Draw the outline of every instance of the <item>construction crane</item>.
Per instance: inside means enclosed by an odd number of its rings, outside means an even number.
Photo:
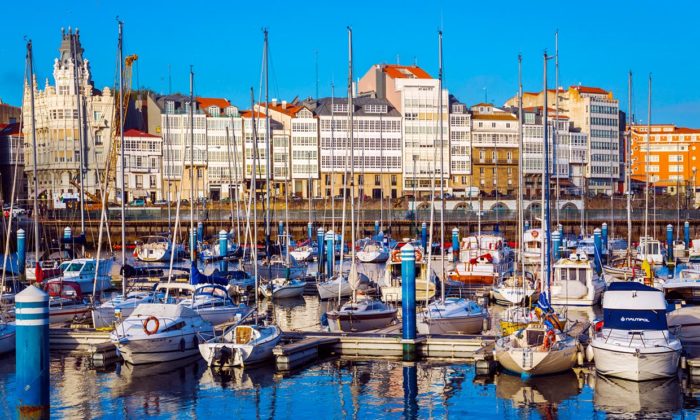
[[[115,104],[112,127],[112,132],[111,143],[109,149],[109,159],[107,160],[106,177],[106,185],[107,191],[110,186],[117,187],[116,179],[118,158],[120,149],[120,140],[122,128],[120,118],[119,107],[121,107],[124,119],[125,121],[129,105],[130,97],[132,90],[132,73],[133,63],[138,59],[138,55],[134,54],[125,57],[122,77],[124,89],[123,99],[119,97],[119,90],[115,88]]]

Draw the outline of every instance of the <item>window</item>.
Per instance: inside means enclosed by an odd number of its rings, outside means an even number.
[[[155,175],[151,175],[150,178],[150,187],[155,189],[157,181],[157,177]]]
[[[135,176],[136,182],[136,188],[142,188],[143,186],[143,176],[141,175],[137,175]]]
[[[58,94],[61,95],[68,95],[69,93],[69,87],[67,86],[59,86],[58,89]]]
[[[670,155],[668,156],[669,162],[683,162],[683,155]]]
[[[348,105],[343,103],[334,103],[332,106],[332,112],[335,113],[347,113],[348,111]]]
[[[397,184],[397,176],[395,175],[391,175],[391,184],[392,186],[396,186]]]
[[[381,183],[381,176],[379,175],[375,175],[375,186],[379,186]]]
[[[102,134],[99,132],[98,131],[95,135],[95,145],[102,145],[103,143],[102,138]]]
[[[167,100],[169,101],[166,101],[166,112],[167,114],[171,114],[174,113],[175,109],[175,102],[171,100]]]

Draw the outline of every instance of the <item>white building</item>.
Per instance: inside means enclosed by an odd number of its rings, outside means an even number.
[[[403,156],[402,168],[403,176],[403,189],[420,192],[432,192],[434,175],[440,173],[440,160],[445,162],[444,177],[447,188],[449,184],[449,147],[448,90],[443,88],[439,93],[439,82],[418,66],[374,65],[359,81],[359,94],[370,93],[379,98],[385,98],[403,115],[402,126]],[[440,139],[438,124],[440,94],[442,94],[443,136],[443,145],[438,144]],[[439,188],[440,176],[435,181],[435,188]],[[443,153],[442,159],[439,153]]]
[[[345,185],[345,172],[349,177],[353,166],[355,175],[354,183],[355,189],[354,196],[362,195],[377,198],[399,197],[401,193],[402,146],[401,141],[401,116],[392,104],[387,100],[368,97],[353,98],[353,155],[351,152],[347,98],[323,98],[313,102],[314,112],[319,120],[320,145],[322,196],[326,197],[339,195],[344,191],[349,192],[349,182]]]
[[[32,84],[35,100],[36,144],[39,195],[47,205],[59,208],[65,207],[63,198],[75,198],[79,189],[79,171],[81,163],[80,129],[83,133],[82,163],[86,195],[98,198],[106,166],[107,153],[109,148],[115,101],[111,90],[106,87],[101,91],[94,88],[88,61],[84,59],[78,31],[72,32],[69,27],[68,32],[62,31],[62,41],[59,51],[59,58],[55,59],[53,70],[54,85],[50,85],[48,78],[42,91],[35,79]],[[25,86],[23,102],[23,133],[25,141],[25,171],[29,180],[29,196],[33,195],[33,173],[34,165],[30,91],[28,82]],[[78,88],[82,98],[82,127],[78,125],[79,105],[77,99]],[[78,82],[76,86],[74,70],[77,65]]]
[[[119,155],[117,162],[117,189],[122,190],[121,160],[124,155],[125,175],[124,179],[126,183],[125,196],[126,201],[143,198],[151,202],[163,199],[162,180],[162,141],[160,137],[132,129],[124,132],[124,140],[125,148],[124,153]]]
[[[460,195],[466,192],[466,189],[472,186],[471,176],[472,172],[471,149],[471,116],[466,105],[458,101],[452,96],[450,96],[449,132],[450,140],[450,158],[451,192]]]

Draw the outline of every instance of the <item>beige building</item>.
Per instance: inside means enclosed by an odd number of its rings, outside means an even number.
[[[473,182],[483,192],[488,194],[511,195],[517,190],[519,173],[518,169],[519,149],[518,116],[508,110],[497,108],[491,104],[481,103],[471,107],[471,119],[472,123],[471,136],[473,171]]]
[[[35,78],[32,84],[35,100],[35,119],[37,163],[39,195],[46,205],[61,208],[65,207],[65,203],[76,199],[79,191],[79,170],[82,163],[86,195],[99,196],[100,184],[99,180],[103,179],[111,136],[115,101],[112,91],[106,87],[101,91],[94,88],[88,60],[84,59],[78,31],[72,32],[69,27],[68,32],[63,32],[59,55],[54,61],[53,72],[54,85],[46,80],[42,90]],[[33,195],[33,171],[35,163],[33,157],[33,124],[31,116],[30,85],[26,83],[23,101],[25,171],[29,179],[29,196]],[[78,124],[79,108],[82,119],[82,127]],[[74,71],[76,65],[78,74],[76,83]],[[78,103],[78,89],[81,96],[81,104]],[[80,142],[80,130],[82,130],[82,148]]]

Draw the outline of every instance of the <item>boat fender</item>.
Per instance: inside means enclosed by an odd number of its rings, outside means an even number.
[[[415,252],[415,261],[418,262],[422,261],[423,255],[422,257],[422,252],[420,250],[416,249]]]
[[[149,316],[143,323],[143,329],[145,333],[149,336],[154,334],[158,332],[159,328],[159,319],[154,316]],[[151,322],[152,320],[154,323],[154,328],[150,329],[149,326]]]
[[[594,356],[593,346],[589,345],[586,348],[585,352],[586,354],[586,358],[589,363],[592,362],[593,362]]]
[[[328,320],[327,314],[325,312],[321,315],[320,320],[320,322],[321,326],[326,327],[329,325]]]
[[[394,262],[401,262],[400,250],[396,249],[398,250],[393,250],[391,254],[391,261]]]
[[[179,345],[179,350],[180,352],[184,352],[186,347],[185,340],[184,338],[181,338]]]
[[[490,320],[488,316],[486,317],[484,317],[482,323],[482,331],[489,331],[490,329]]]
[[[577,363],[579,366],[583,366],[584,362],[584,356],[582,352],[580,351],[578,351],[577,354]]]

